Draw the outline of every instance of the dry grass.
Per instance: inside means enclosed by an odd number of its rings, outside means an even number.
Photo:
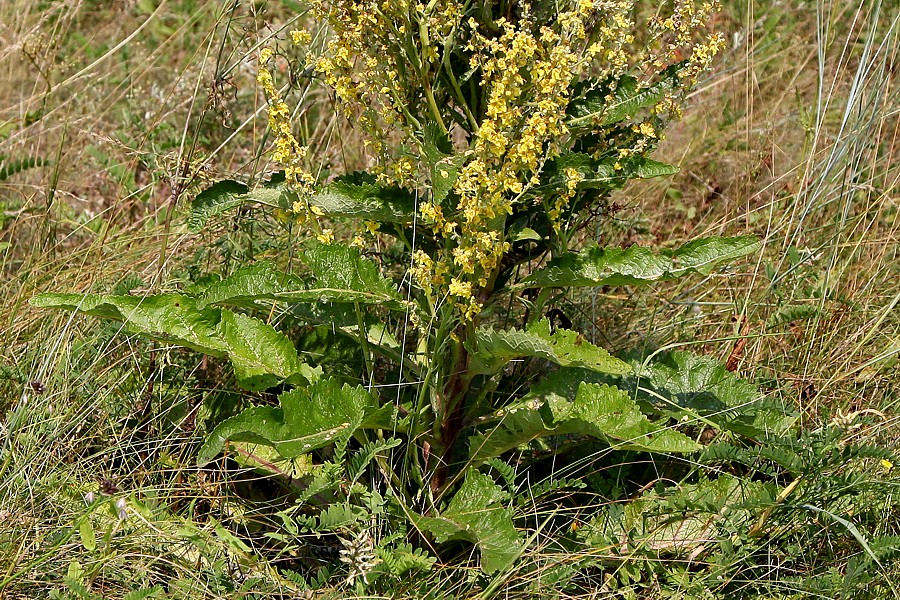
[[[222,481],[189,467],[190,424],[206,390],[188,387],[200,360],[132,341],[97,323],[30,309],[28,299],[40,291],[109,291],[122,281],[150,290],[173,285],[186,266],[222,259],[222,231],[190,236],[180,221],[185,201],[203,183],[233,175],[251,179],[263,170],[264,127],[253,65],[255,48],[291,19],[290,8],[268,4],[163,2],[25,2],[0,2],[0,164],[33,159],[45,163],[0,179],[0,293],[6,300],[0,319],[0,434],[0,579],[20,574],[8,597],[28,597],[59,586],[76,555],[95,592],[110,598],[144,585],[174,580],[187,597],[225,597],[206,575],[239,570],[260,577],[260,596],[292,593],[293,586],[220,533],[202,512],[214,504],[235,514],[248,509]],[[718,22],[733,43],[714,75],[694,93],[683,121],[671,129],[656,158],[682,166],[679,176],[629,187],[617,200],[628,207],[597,232],[605,242],[671,244],[701,235],[755,233],[765,241],[763,254],[737,272],[656,288],[651,295],[615,291],[571,306],[611,344],[689,345],[726,360],[741,337],[748,338],[738,364],[742,374],[759,382],[771,395],[791,401],[813,423],[839,410],[877,409],[886,415],[883,423],[859,433],[895,442],[897,429],[900,274],[898,56],[898,8],[874,2],[787,3],[752,1],[731,4]],[[113,474],[125,494],[140,492],[131,520],[96,554],[80,552],[84,541],[71,527],[85,512],[82,495]],[[329,169],[363,160],[333,119],[308,124],[309,134]],[[148,387],[159,397],[159,415],[142,422]],[[190,507],[182,518],[165,509],[170,502]],[[187,412],[173,409],[175,399],[189,398]],[[238,520],[253,528],[254,515]]]

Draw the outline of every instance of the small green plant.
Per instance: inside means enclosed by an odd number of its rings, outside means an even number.
[[[462,542],[478,547],[484,573],[506,573],[528,543],[516,528],[518,472],[498,458],[532,455],[520,468],[536,470],[566,449],[564,442],[593,440],[611,451],[676,455],[699,451],[698,432],[706,427],[749,438],[790,425],[782,413],[762,403],[756,390],[708,359],[679,352],[620,358],[548,318],[556,302],[577,287],[642,286],[711,270],[760,249],[755,237],[702,238],[672,249],[606,247],[584,242],[586,225],[606,214],[610,194],[632,179],[672,174],[676,169],[648,158],[683,97],[723,43],[705,28],[714,4],[681,0],[640,23],[644,11],[633,0],[540,2],[312,2],[313,13],[331,31],[324,53],[305,56],[310,72],[330,86],[346,118],[357,125],[369,170],[339,176],[327,184],[291,125],[291,113],[269,70],[279,56],[263,48],[259,81],[269,101],[269,123],[281,172],[254,190],[241,181],[220,181],[196,196],[188,223],[197,230],[218,213],[250,203],[266,205],[303,234],[290,253],[245,265],[229,275],[204,277],[176,293],[149,295],[44,294],[32,303],[121,321],[129,331],[231,361],[237,383],[249,392],[277,392],[278,406],[259,404],[211,425],[197,456],[203,466],[230,449],[239,461],[306,482],[296,506],[279,513],[285,532],[272,535],[289,549],[294,536],[331,534],[341,540],[348,585],[429,569],[434,554]],[[302,30],[291,33],[300,54],[307,54],[312,35]],[[550,480],[544,494],[571,484]],[[353,239],[339,239],[349,225]]]

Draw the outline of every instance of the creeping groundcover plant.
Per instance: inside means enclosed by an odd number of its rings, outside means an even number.
[[[565,448],[587,442],[598,457],[620,452],[662,457],[699,451],[698,432],[709,427],[750,437],[784,419],[758,406],[755,390],[709,359],[685,353],[612,354],[552,319],[555,303],[578,287],[637,286],[702,273],[759,249],[753,237],[701,238],[674,249],[604,247],[585,240],[586,225],[608,213],[610,195],[631,179],[671,174],[677,169],[649,158],[686,94],[723,44],[707,27],[715,3],[678,0],[645,6],[634,0],[448,0],[439,2],[312,0],[310,10],[321,32],[293,31],[291,53],[305,57],[309,81],[325,83],[371,167],[336,177],[313,170],[316,159],[293,128],[287,96],[273,75],[281,50],[266,48],[260,52],[259,82],[269,104],[269,126],[280,171],[254,189],[239,181],[221,181],[195,196],[189,224],[198,229],[213,215],[248,202],[270,206],[300,234],[289,257],[275,254],[223,276],[204,277],[178,292],[144,296],[45,294],[33,303],[121,321],[129,331],[229,360],[251,406],[225,419],[210,417],[196,460],[203,467],[225,454],[262,470],[291,459],[291,483],[301,482],[292,504],[279,513],[285,531],[269,533],[288,549],[310,531],[342,542],[338,572],[355,586],[430,567],[436,557],[473,556],[486,574],[509,569],[535,539],[516,495],[539,496],[581,481],[554,480],[527,490],[521,484],[545,479]],[[331,345],[350,352],[310,351],[303,341],[309,331],[326,332]]]

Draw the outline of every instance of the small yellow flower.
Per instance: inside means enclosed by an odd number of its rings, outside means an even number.
[[[306,45],[310,43],[312,38],[311,34],[304,29],[299,30],[295,30],[290,32],[291,37],[292,41],[295,45]]]
[[[886,459],[882,459],[880,462],[881,466],[885,469],[886,472],[890,472],[893,469],[894,465],[892,462]]]
[[[324,244],[330,244],[334,242],[334,237],[332,229],[323,229],[321,233],[316,235],[317,240]]]

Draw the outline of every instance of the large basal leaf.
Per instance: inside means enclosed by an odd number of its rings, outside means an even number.
[[[705,238],[693,241],[675,250],[664,250],[656,254],[648,248],[635,245],[626,249],[616,248],[603,248],[598,245],[589,246],[579,253],[570,253],[554,260],[534,273],[523,282],[524,287],[553,287],[619,285],[640,285],[658,281],[674,279],[693,272],[707,274],[720,264],[760,250],[760,242],[753,236],[740,236],[731,238],[715,237]]]
[[[575,331],[560,329],[552,333],[549,320],[544,319],[531,325],[525,330],[496,331],[491,328],[478,328],[471,339],[469,350],[471,358],[470,371],[477,374],[489,374],[496,373],[512,360],[527,357],[536,357],[545,359],[562,366],[575,366],[612,374],[627,374],[633,372],[628,364],[612,356],[605,350],[591,344]]]
[[[692,439],[662,423],[651,422],[641,411],[629,393],[617,388],[603,384],[582,383],[579,387],[574,402],[552,401],[547,403],[552,422],[559,433],[581,433],[608,440],[612,447],[655,452],[680,453],[697,451],[702,447]]]
[[[392,406],[379,407],[375,399],[362,386],[352,387],[329,378],[321,378],[308,387],[299,387],[279,395],[279,407],[258,406],[249,408],[219,424],[209,435],[198,455],[198,462],[201,466],[213,459],[224,447],[227,440],[271,445],[283,458],[294,458],[341,439],[346,439],[360,428],[380,428],[389,429],[394,426]]]
[[[251,308],[256,307],[256,301],[266,299],[276,299],[278,294],[285,289],[299,289],[303,287],[302,283],[296,276],[282,272],[272,263],[267,260],[240,268],[225,279],[211,283],[202,292],[197,300],[198,306],[203,307],[210,304],[222,304],[247,307]]]
[[[273,263],[265,261],[241,268],[227,278],[209,285],[198,300],[200,306],[211,304],[227,304],[245,306],[253,306],[256,300],[264,299],[291,302],[345,302],[379,304],[394,310],[401,310],[403,306],[399,295],[391,282],[379,274],[377,265],[359,254],[357,249],[338,244],[328,245],[311,242],[303,256],[314,276],[312,281],[305,282],[297,276],[280,271]]]
[[[446,510],[436,517],[412,517],[418,529],[434,534],[435,542],[442,543],[451,540],[463,540],[475,544],[481,552],[481,567],[487,574],[509,567],[521,551],[521,541],[512,520],[512,510],[504,505],[508,495],[488,476],[472,469],[467,472],[464,482],[454,496]]]
[[[516,405],[503,409],[498,416],[498,423],[491,429],[470,437],[470,461],[478,464],[544,436],[570,434],[582,434],[600,439],[619,449],[667,453],[682,453],[697,451],[701,446],[690,438],[662,423],[651,422],[627,392],[605,384],[589,383],[590,378],[599,378],[601,374],[581,369],[562,369],[538,384]]]
[[[129,331],[157,340],[178,344],[213,356],[226,357],[231,361],[240,385],[251,390],[263,390],[286,381],[299,383],[316,379],[319,374],[299,359],[297,352],[290,340],[271,326],[257,319],[216,307],[198,308],[193,298],[175,293],[142,297],[132,296],[64,294],[43,294],[31,300],[36,307],[66,309],[94,316],[122,321]]]
[[[198,232],[204,227],[210,217],[242,205],[248,202],[246,195],[248,188],[246,184],[232,180],[222,180],[201,192],[193,199],[188,219],[188,227],[193,232]]]
[[[678,351],[659,355],[649,364],[643,367],[638,359],[633,362],[634,368],[642,374],[638,382],[629,377],[619,385],[631,389],[638,388],[638,399],[656,407],[660,411],[678,418],[696,414],[722,428],[751,437],[755,437],[765,432],[779,434],[787,430],[796,419],[785,408],[764,400],[756,387],[727,370],[721,363],[711,357],[699,356],[684,351]]]

